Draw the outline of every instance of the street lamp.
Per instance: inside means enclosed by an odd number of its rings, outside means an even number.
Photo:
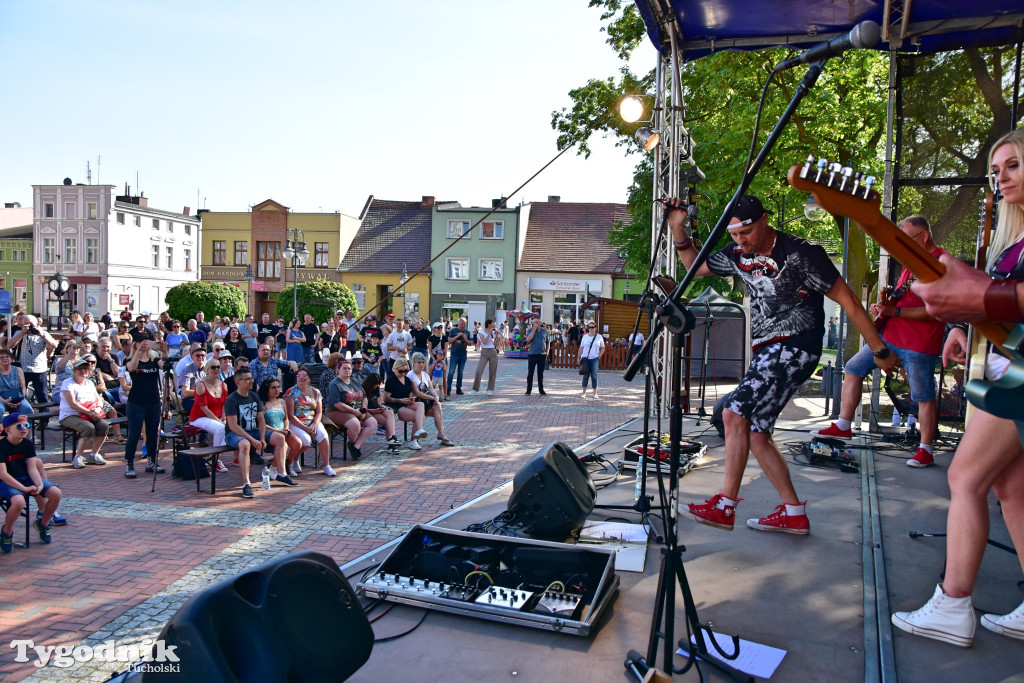
[[[244,276],[247,280],[248,284],[246,299],[246,305],[247,313],[252,313],[251,301],[252,281],[254,275],[252,271],[251,264],[246,264]]]
[[[406,302],[406,296],[405,285],[409,278],[406,264],[403,262],[403,269],[399,286],[399,294],[403,301],[401,316],[404,320],[406,316],[406,311],[407,307]]]
[[[310,253],[306,247],[304,239],[304,231],[296,229],[289,229],[285,247],[282,252],[285,259],[291,259],[293,270],[293,319],[297,318],[297,268],[300,264],[304,266]]]

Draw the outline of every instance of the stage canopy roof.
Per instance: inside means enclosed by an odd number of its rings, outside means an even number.
[[[905,52],[933,53],[974,45],[993,45],[1017,42],[1022,36],[1020,23],[1024,18],[1022,3],[1003,0],[893,0],[887,10],[886,3],[868,0],[635,0],[652,42],[661,52],[669,53],[669,37],[661,26],[674,14],[683,40],[678,46],[688,61],[722,50],[747,50],[787,45],[803,49],[845,33],[862,21],[871,20],[883,27],[879,49],[895,48]]]

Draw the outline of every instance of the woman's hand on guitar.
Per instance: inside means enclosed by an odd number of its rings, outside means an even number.
[[[924,302],[928,314],[940,320],[956,322],[967,322],[985,319],[984,300],[986,290],[991,280],[985,273],[969,266],[949,255],[943,254],[939,259],[947,270],[938,280],[928,283],[917,281],[912,284],[911,288]]]
[[[953,328],[948,335],[943,347],[942,354],[943,367],[948,367],[951,361],[958,363],[966,363],[967,359],[967,351],[968,345],[965,331],[960,328]]]

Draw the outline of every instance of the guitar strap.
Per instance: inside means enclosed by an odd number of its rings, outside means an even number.
[[[912,274],[903,284],[892,292],[889,297],[889,302],[896,302],[908,292],[912,284],[917,278]]]

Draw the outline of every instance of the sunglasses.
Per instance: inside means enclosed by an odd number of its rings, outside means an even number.
[[[25,422],[18,422],[13,425],[11,425],[21,430],[26,430],[26,432],[29,428],[29,425]]]
[[[404,370],[396,370],[395,373],[398,374],[407,374],[408,370],[402,369]]]

